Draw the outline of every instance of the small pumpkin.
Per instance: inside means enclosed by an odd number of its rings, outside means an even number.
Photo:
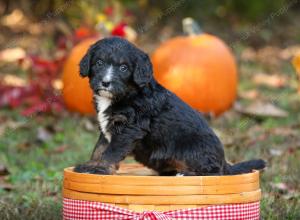
[[[218,115],[230,108],[235,100],[237,93],[237,68],[234,57],[228,46],[220,39],[215,36],[201,32],[196,23],[190,18],[183,19],[183,29],[189,36],[181,36],[173,38],[165,42],[156,49],[152,56],[152,62],[156,79],[164,86],[173,92],[194,108],[205,113],[211,113]]]
[[[80,61],[87,51],[92,44],[98,40],[95,38],[89,38],[84,40],[75,46],[71,51],[68,57],[65,62],[62,75],[63,87],[63,98],[66,105],[69,110],[79,112],[85,114],[94,114],[95,112],[93,105],[92,98],[93,96],[91,88],[90,88],[88,79],[80,77],[79,70],[79,65]]]
[[[292,61],[293,64],[298,76],[298,79],[300,79],[300,53],[299,53],[295,55]],[[300,84],[298,88],[298,93],[300,93]]]

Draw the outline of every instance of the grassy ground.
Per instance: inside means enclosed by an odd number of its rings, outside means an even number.
[[[254,158],[263,158],[267,160],[268,168],[261,174],[261,185],[263,196],[261,210],[263,219],[300,219],[300,188],[299,184],[300,150],[300,97],[296,90],[297,83],[295,73],[288,61],[280,59],[276,61],[276,66],[270,64],[270,60],[258,59],[240,59],[240,67],[239,102],[244,105],[260,100],[266,102],[271,102],[288,112],[288,117],[277,119],[269,117],[260,118],[246,116],[238,113],[232,109],[220,117],[209,121],[224,142],[227,158],[233,162]],[[8,169],[10,174],[5,177],[10,189],[6,190],[0,187],[0,219],[59,219],[61,215],[61,201],[62,169],[87,160],[98,135],[89,128],[97,124],[90,118],[68,113],[59,116],[39,115],[29,118],[22,118],[17,110],[1,109],[0,118],[2,122],[10,121],[14,126],[7,127],[1,136],[0,147],[0,160]],[[259,85],[253,81],[254,74],[259,72],[278,73],[287,80],[283,86],[278,87]],[[46,141],[38,140],[37,135],[40,128],[48,128],[51,132]],[[244,98],[245,94],[249,94],[255,88],[257,94],[253,97]],[[237,51],[240,57],[244,56]]]

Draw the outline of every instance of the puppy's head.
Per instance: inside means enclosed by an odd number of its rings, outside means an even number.
[[[89,77],[90,86],[95,94],[109,98],[120,98],[125,96],[131,92],[136,91],[148,85],[153,77],[152,69],[152,65],[148,56],[148,55],[123,38],[115,37],[111,37],[100,40],[90,47],[86,54],[82,59],[80,63],[80,75],[83,77]]]

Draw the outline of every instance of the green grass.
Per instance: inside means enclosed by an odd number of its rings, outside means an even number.
[[[0,145],[1,156],[0,157],[1,163],[4,163],[11,173],[7,178],[14,188],[10,191],[0,190],[0,219],[59,219],[61,214],[61,196],[62,174],[63,168],[70,166],[88,159],[97,138],[97,134],[86,130],[83,125],[85,119],[70,115],[67,115],[62,118],[58,118],[49,116],[36,116],[32,118],[25,128],[19,128],[15,130],[8,130],[5,135],[1,140]],[[45,143],[35,142],[37,130],[39,126],[45,126],[55,124],[59,131],[49,140]],[[1,114],[5,114],[17,120],[21,120],[8,111],[1,111]],[[57,152],[56,149],[62,146],[66,147],[64,152]],[[22,146],[27,143],[26,147]],[[27,126],[30,126],[29,130]]]
[[[14,122],[23,122],[22,126],[16,129],[7,129],[1,137],[0,146],[0,161],[9,169],[10,173],[6,179],[13,187],[11,191],[0,190],[0,219],[60,219],[62,205],[61,200],[62,174],[63,168],[70,166],[88,159],[97,138],[97,133],[86,130],[85,125],[87,118],[72,114],[65,113],[61,116],[39,115],[28,118],[21,117],[18,111],[3,109],[0,113],[0,119],[6,118]],[[300,174],[299,170],[300,164],[300,116],[299,112],[300,106],[300,96],[296,91],[296,78],[289,64],[284,64],[279,70],[288,76],[289,82],[285,88],[271,88],[264,86],[257,86],[250,80],[253,73],[258,72],[264,69],[264,65],[260,63],[242,62],[240,66],[240,78],[239,91],[245,91],[249,89],[257,89],[262,100],[271,101],[288,112],[290,116],[281,119],[267,118],[258,120],[250,117],[241,115],[232,110],[220,117],[210,122],[213,128],[221,132],[223,140],[228,137],[233,141],[225,149],[227,158],[234,162],[255,158],[262,158],[268,161],[268,167],[261,175],[261,186],[263,194],[261,209],[263,219],[300,219],[300,188],[299,184]],[[37,127],[45,127],[53,124],[57,132],[45,143],[36,141]],[[280,183],[287,185],[287,190],[281,190],[271,186]],[[239,100],[244,104],[250,103],[254,100]],[[280,155],[272,154],[273,149],[279,150]]]

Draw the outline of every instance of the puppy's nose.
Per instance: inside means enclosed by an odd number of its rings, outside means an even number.
[[[101,81],[103,82],[101,83],[104,88],[105,86],[105,88],[109,87],[110,83],[110,82],[105,81]]]

